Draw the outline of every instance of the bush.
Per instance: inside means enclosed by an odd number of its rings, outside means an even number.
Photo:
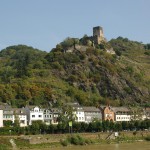
[[[0,146],[0,150],[9,150],[9,148],[5,145],[1,144]]]
[[[70,143],[75,145],[79,145],[79,141],[80,142],[78,138],[76,137],[78,136],[72,136],[70,140]]]
[[[145,51],[147,52],[144,52],[145,55],[150,55],[150,51]]]
[[[149,134],[146,138],[145,136],[145,140],[150,141],[150,136]]]
[[[51,63],[52,68],[55,69],[62,70],[62,66],[58,63],[60,62],[55,62]]]
[[[68,140],[71,144],[76,145],[84,145],[85,143],[85,139],[78,135],[73,135],[75,136],[68,137]],[[89,142],[89,141],[88,140],[88,142]]]
[[[85,139],[78,135],[77,134],[78,141],[79,139],[79,144],[81,145],[85,145]]]
[[[69,144],[67,139],[65,140],[60,140],[60,143],[64,146],[68,146],[68,144]]]

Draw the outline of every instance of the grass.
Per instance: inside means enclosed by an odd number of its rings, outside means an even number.
[[[42,135],[34,135],[9,137],[10,136],[1,136],[0,139],[0,150],[8,150],[12,148],[12,147],[9,141],[10,139],[14,139],[14,140],[16,144],[17,148],[22,149],[40,149],[47,148],[64,146],[73,145],[80,145],[99,144],[106,144],[115,143],[134,142],[140,140],[145,140],[150,141],[150,133],[148,132],[140,132],[140,131],[136,133],[136,135],[131,132],[120,132],[119,137],[113,140],[105,140],[109,133],[105,132],[106,133],[89,133],[71,134],[73,135],[67,134],[60,134]],[[37,142],[33,144],[30,144],[29,140],[26,139],[32,139]]]

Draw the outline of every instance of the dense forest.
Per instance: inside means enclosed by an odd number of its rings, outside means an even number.
[[[94,46],[87,36],[80,39],[71,38],[67,38],[48,53],[25,45],[10,46],[0,51],[0,103],[8,103],[15,107],[21,107],[27,104],[49,106],[47,105],[59,106],[66,102],[72,102],[76,101],[83,105],[92,105],[97,106],[103,104],[109,104],[114,106],[129,105],[150,105],[150,44],[145,44],[120,37],[113,39],[108,42],[103,42],[100,44]],[[112,47],[116,54],[111,54],[106,51],[112,49]]]

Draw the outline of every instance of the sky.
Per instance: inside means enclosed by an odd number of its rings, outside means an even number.
[[[145,43],[150,43],[150,0],[0,0],[0,50],[1,50],[9,46],[21,44],[27,45],[48,52],[58,44],[68,37],[73,37],[80,38],[86,34],[91,37],[92,34],[92,27],[99,26],[103,27],[105,37],[108,41],[119,36],[126,37],[131,40],[137,41]]]

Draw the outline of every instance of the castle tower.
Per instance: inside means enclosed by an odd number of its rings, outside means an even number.
[[[93,39],[95,44],[99,44],[102,42],[100,41],[105,41],[103,30],[103,28],[99,26],[95,27],[93,27]]]

